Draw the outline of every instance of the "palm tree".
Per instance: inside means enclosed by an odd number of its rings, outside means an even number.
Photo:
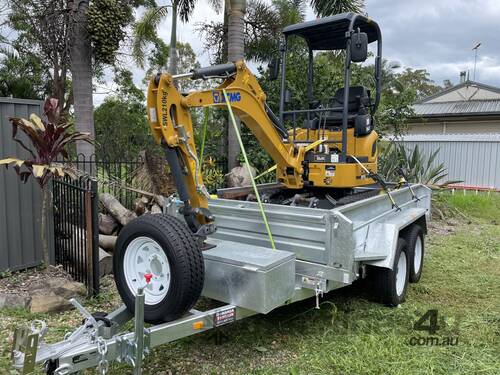
[[[71,0],[67,3],[73,14],[73,31],[71,47],[71,67],[74,103],[75,127],[77,131],[89,133],[93,139],[94,133],[93,104],[93,92],[92,79],[93,75],[92,66],[92,53],[91,44],[88,32],[87,12],[89,5],[89,0],[83,0],[75,1]],[[94,145],[83,141],[76,141],[77,154],[82,154],[87,161],[94,152]]]
[[[311,7],[314,9],[315,13],[319,16],[328,16],[341,13],[348,12],[361,13],[364,7],[364,0],[310,0]]]
[[[168,71],[172,74],[177,74],[177,19],[179,16],[182,22],[187,22],[193,11],[197,0],[172,0],[171,4],[148,8],[139,21],[134,25],[133,40],[133,57],[142,68],[144,63],[145,48],[149,42],[154,42],[157,38],[157,29],[162,21],[166,18],[169,8],[171,8],[172,14],[171,36],[170,40],[169,61]],[[211,2],[215,9],[219,9],[219,0],[212,0]]]
[[[228,52],[228,61],[234,62],[244,58],[244,17],[246,10],[246,0],[229,0],[229,9],[227,9],[227,0],[226,5],[228,28],[227,46]],[[237,160],[240,150],[236,132],[233,126],[228,126],[227,137],[227,141],[228,147],[227,152],[228,158],[228,162],[227,166],[229,171],[238,165]],[[237,119],[236,123],[238,130],[241,125],[239,119]],[[228,122],[232,120],[229,118]]]

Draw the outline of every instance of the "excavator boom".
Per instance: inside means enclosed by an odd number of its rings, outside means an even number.
[[[205,224],[211,221],[208,209],[208,193],[203,183],[201,172],[201,162],[198,158],[194,138],[194,131],[190,113],[190,109],[197,107],[210,107],[227,108],[222,89],[226,91],[233,111],[252,132],[262,146],[275,161],[282,176],[281,181],[291,188],[301,188],[303,184],[302,176],[303,172],[302,162],[304,154],[304,147],[296,147],[288,141],[288,133],[275,125],[266,112],[266,96],[255,77],[242,60],[232,64],[226,64],[200,69],[194,72],[177,76],[166,74],[159,74],[150,79],[147,101],[149,122],[155,141],[165,147],[166,157],[172,172],[180,198],[184,203],[184,214],[192,230],[198,227],[197,223]],[[175,79],[186,78],[211,78],[225,75],[225,81],[214,89],[199,91],[184,95],[179,92],[175,84]]]

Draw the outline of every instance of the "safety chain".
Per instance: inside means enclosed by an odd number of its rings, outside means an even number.
[[[108,350],[106,341],[101,337],[98,337],[97,344],[97,349],[100,356],[99,364],[98,365],[98,370],[101,375],[106,375],[108,371],[109,367],[109,363],[106,357]]]

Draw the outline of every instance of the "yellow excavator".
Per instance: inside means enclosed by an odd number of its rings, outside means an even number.
[[[284,190],[294,197],[299,193],[329,198],[333,200],[349,193],[353,188],[374,184],[377,177],[377,134],[374,129],[374,114],[380,101],[382,40],[378,24],[361,14],[346,18],[325,18],[286,27],[280,49],[281,56],[270,63],[270,79],[277,79],[281,71],[281,91],[279,115],[275,115],[266,102],[267,96],[244,61],[239,61],[197,69],[185,74],[174,75],[159,73],[151,78],[148,89],[147,105],[150,125],[155,141],[164,146],[167,160],[174,178],[180,199],[184,202],[183,214],[191,230],[196,232],[205,225],[213,221],[208,205],[209,194],[204,186],[200,160],[198,159],[190,110],[199,107],[213,107],[227,109],[226,94],[233,111],[257,139],[276,164],[276,177],[282,196]],[[314,54],[318,51],[340,51],[345,55],[344,76],[344,86],[338,89],[327,103],[319,103],[315,98],[313,90],[313,79],[322,79],[314,75]],[[292,37],[303,38],[308,45],[307,92],[308,108],[290,109],[291,94],[287,84],[287,48]],[[375,92],[374,98],[365,86],[350,86],[351,76],[351,63],[363,63],[368,57],[368,44],[377,43],[374,72]],[[178,90],[175,83],[180,79],[224,79],[216,88],[183,94]]]

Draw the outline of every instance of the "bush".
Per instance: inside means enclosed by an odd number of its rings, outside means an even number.
[[[401,170],[409,182],[420,183],[427,185],[432,185],[442,187],[452,183],[456,183],[461,181],[454,181],[444,180],[448,175],[443,163],[434,165],[434,162],[439,152],[439,148],[428,157],[420,151],[418,145],[411,151],[404,147],[404,145],[391,142],[382,146],[378,164],[378,173],[384,177],[387,181],[398,181],[401,176]]]

